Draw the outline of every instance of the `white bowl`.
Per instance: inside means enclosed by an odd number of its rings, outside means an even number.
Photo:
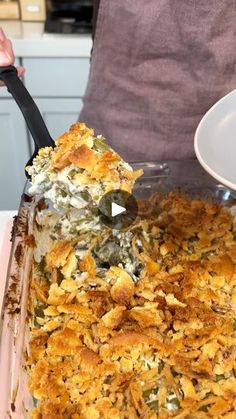
[[[215,105],[213,105],[201,120],[197,128],[194,139],[194,147],[197,158],[202,167],[212,176],[223,184],[236,191],[236,89],[220,99]]]

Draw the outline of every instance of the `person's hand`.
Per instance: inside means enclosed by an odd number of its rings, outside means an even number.
[[[13,65],[15,59],[11,41],[7,38],[1,27],[0,29],[0,67],[3,66]],[[17,66],[18,76],[21,77],[24,73],[25,69],[21,66],[19,66],[18,68]],[[1,80],[0,82],[0,86],[3,86],[4,84]]]

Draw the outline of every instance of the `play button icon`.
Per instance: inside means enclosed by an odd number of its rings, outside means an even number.
[[[101,199],[98,205],[98,209],[101,222],[110,228],[119,230],[124,229],[128,227],[133,223],[136,218],[138,211],[138,206],[136,201],[133,195],[125,191],[121,190],[114,190],[105,194]]]
[[[123,213],[126,212],[126,208],[123,207],[113,202],[111,204],[111,216],[113,217]]]

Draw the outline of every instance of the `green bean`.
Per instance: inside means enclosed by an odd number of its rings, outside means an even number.
[[[101,152],[105,151],[110,150],[110,148],[101,137],[101,140],[100,138],[96,138],[95,137],[94,142],[93,148],[97,151],[101,151]]]
[[[216,382],[217,382],[223,379],[225,379],[225,378],[224,374],[216,374],[216,378],[215,376]]]
[[[82,191],[80,193],[81,196],[84,201],[89,202],[91,199],[91,197],[88,191],[86,190]]]
[[[211,405],[209,403],[208,405],[204,405],[202,406],[198,409],[199,411],[208,412],[209,409]]]
[[[147,403],[150,408],[156,412],[158,412],[159,407],[158,400],[153,400],[155,401],[152,401],[148,403]]]
[[[162,360],[159,361],[158,369],[158,373],[160,374],[164,367],[164,361]]]

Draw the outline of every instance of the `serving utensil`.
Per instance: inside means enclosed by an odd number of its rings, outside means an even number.
[[[26,88],[20,79],[17,74],[17,70],[14,66],[10,65],[8,66],[0,67],[0,80],[3,80],[8,90],[11,94],[16,102],[22,113],[32,136],[34,142],[35,148],[34,152],[32,156],[27,163],[26,166],[31,165],[40,148],[48,146],[54,147],[55,143],[51,137],[40,112],[36,104]],[[31,176],[25,171],[27,179]]]

